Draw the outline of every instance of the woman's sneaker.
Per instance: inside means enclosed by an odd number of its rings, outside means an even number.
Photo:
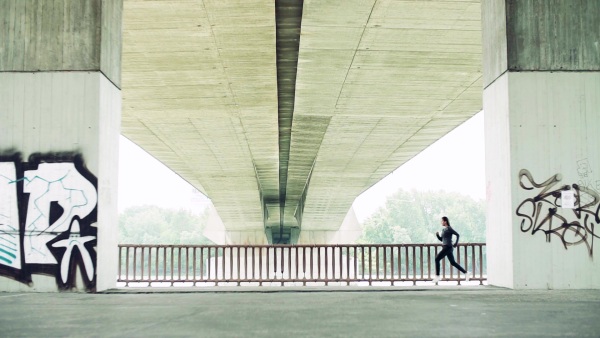
[[[472,273],[470,272],[466,272],[465,277],[465,281],[468,282],[472,276]]]
[[[432,280],[433,281],[435,285],[437,285],[440,279],[440,276],[434,276]]]

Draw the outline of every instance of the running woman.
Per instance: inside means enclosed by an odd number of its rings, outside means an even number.
[[[439,232],[436,232],[436,236],[442,243],[442,249],[437,255],[435,259],[436,269],[436,276],[431,280],[437,285],[440,279],[440,261],[447,257],[451,265],[455,267],[460,271],[465,274],[465,280],[469,281],[472,273],[468,272],[457,263],[455,261],[453,253],[453,247],[457,247],[459,240],[459,235],[450,225],[449,219],[445,216],[441,220],[441,225],[444,226],[440,236]],[[456,241],[453,245],[452,240],[452,236],[456,234]]]

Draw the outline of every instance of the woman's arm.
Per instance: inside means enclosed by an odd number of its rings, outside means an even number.
[[[456,236],[456,240],[454,244],[455,249],[456,248],[459,242],[460,235],[455,230],[451,228],[452,234]]]
[[[437,233],[435,234],[439,241],[443,241],[442,237],[439,235],[439,232],[435,232]]]

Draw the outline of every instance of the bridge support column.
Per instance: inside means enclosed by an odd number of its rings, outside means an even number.
[[[484,93],[487,193],[487,259],[489,284],[512,288],[600,288],[600,254],[594,244],[600,240],[600,132],[600,28],[600,2],[593,0],[551,2],[534,0],[507,1],[483,1]]]
[[[45,291],[70,290],[101,291],[115,286],[117,270],[117,205],[118,143],[121,107],[120,83],[122,2],[97,0],[87,1],[1,0],[0,5],[0,153],[0,286],[1,291]]]

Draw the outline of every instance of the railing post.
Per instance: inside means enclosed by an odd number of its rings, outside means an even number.
[[[283,274],[285,270],[284,268],[285,260],[285,251],[286,247],[282,246],[281,247],[281,259],[280,257],[281,263],[281,268],[280,272],[281,276],[281,286],[284,286],[284,276]]]
[[[121,281],[122,279],[122,253],[123,249],[121,245],[118,245],[118,277],[117,281]]]
[[[446,262],[445,262],[446,260],[445,259],[441,261],[442,267],[442,279],[444,279],[446,275]],[[437,257],[437,254],[436,255]]]
[[[480,285],[483,285],[483,256],[482,249],[483,245],[479,245],[479,254],[480,272]]]
[[[295,268],[296,266],[295,277],[296,281],[299,281],[299,247],[297,246],[295,246]]]
[[[186,275],[185,279],[187,283],[189,280],[189,270],[190,266],[189,261],[189,247],[185,247],[185,265]]]
[[[409,255],[408,246],[405,246],[405,254],[406,272],[406,279],[407,281],[410,280],[409,267],[410,269],[409,259]]]
[[[333,246],[332,248],[331,246],[332,251],[331,260],[331,265],[332,269],[331,280],[334,281],[335,281],[335,261],[336,263],[335,256],[335,246]],[[328,278],[329,280],[329,277]]]
[[[351,285],[350,284],[350,246],[346,246],[346,257],[347,269],[346,274],[347,286]],[[341,257],[340,258],[341,260]]]
[[[208,270],[207,272],[209,282],[211,278],[211,248],[210,245],[207,249],[207,264]]]
[[[424,278],[424,262],[423,255],[424,257],[423,250],[423,245],[420,245],[420,262],[421,280],[425,279]]]
[[[456,258],[459,265],[460,265],[460,257],[461,259],[460,250],[460,243],[457,247],[457,256]],[[457,284],[460,285],[461,285],[461,282],[460,277],[461,272],[457,270]],[[452,267],[450,267],[451,271],[452,274]]]
[[[137,266],[136,262],[137,254],[137,247],[134,247],[133,250],[133,279],[135,282],[136,278],[136,274]]]
[[[402,270],[401,266],[402,256],[402,247],[399,245],[397,245],[398,259],[397,263],[398,271],[398,277],[401,282],[402,280]]]
[[[305,245],[303,248],[302,246],[302,251],[303,255],[302,259],[303,265],[302,264],[303,278],[303,286],[306,286],[306,249],[307,247]]]
[[[394,261],[394,245],[390,246],[390,264],[391,282],[391,286],[394,286],[395,280]]]
[[[259,286],[262,286],[262,279],[263,281],[262,272],[262,247],[259,247],[259,277],[260,283],[259,281]]]
[[[129,282],[129,256],[130,256],[129,252],[130,247],[127,247],[126,250],[126,277],[127,283],[126,281],[126,286],[128,286]]]
[[[365,247],[363,246],[361,246],[361,277],[364,281],[365,277]]]
[[[266,247],[266,280],[269,280],[269,276],[270,272],[269,267],[269,254],[270,248],[268,247]]]
[[[413,261],[413,285],[416,285],[416,250],[416,246],[413,245],[412,247]]]
[[[339,280],[340,284],[343,278],[343,271],[342,250],[342,246],[339,246],[338,244],[339,258]]]
[[[141,267],[140,276],[140,282],[144,281],[144,264],[145,266],[144,247],[142,246],[140,247],[141,251],[141,256],[140,263]]]
[[[376,280],[379,280],[379,252],[380,246],[376,246],[375,248],[376,252],[376,259],[375,257],[376,265]]]
[[[475,252],[475,245],[471,245],[471,258],[472,264],[471,264],[473,271],[473,277],[477,276],[476,275],[476,266],[475,261],[476,257]]]
[[[325,258],[324,259],[324,274],[325,286],[329,285],[328,284],[329,277],[328,272],[328,248],[327,246],[323,246]]]
[[[354,277],[355,281],[358,281],[358,251],[357,246],[354,246]]]
[[[429,245],[427,245],[427,254],[428,272],[428,279],[431,279],[431,262],[432,264],[431,255],[431,246]]]

